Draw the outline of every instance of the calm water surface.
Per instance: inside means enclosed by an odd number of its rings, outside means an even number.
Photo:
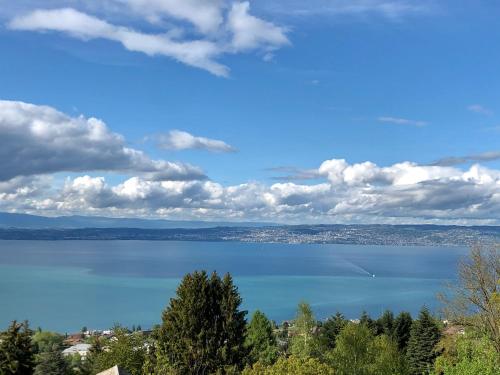
[[[277,321],[293,318],[297,303],[304,299],[311,304],[318,318],[325,318],[339,310],[349,317],[357,317],[363,309],[376,316],[388,308],[395,311],[406,310],[416,314],[423,304],[433,309],[439,307],[434,295],[443,288],[443,284],[455,278],[457,261],[468,252],[466,248],[434,247],[405,247],[383,246],[262,244],[215,242],[99,241],[0,241],[0,328],[4,328],[11,320],[29,319],[32,325],[63,332],[78,331],[83,325],[94,328],[108,328],[116,322],[129,326],[141,324],[144,328],[160,322],[161,312],[175,292],[181,276],[196,269],[216,270],[220,273],[231,272],[244,300],[243,307],[251,312],[258,308]]]

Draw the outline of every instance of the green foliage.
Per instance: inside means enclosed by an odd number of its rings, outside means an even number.
[[[332,364],[335,368],[336,374],[345,375],[362,375],[369,374],[368,366],[372,361],[370,350],[370,345],[374,338],[373,332],[366,324],[360,324],[348,323],[341,331],[336,341],[335,348],[330,357]]]
[[[162,323],[159,333],[159,351],[168,358],[168,362],[180,374],[189,374],[196,373],[203,374],[224,371],[229,367],[241,367],[247,354],[244,345],[246,323],[245,318],[246,311],[240,311],[241,298],[231,278],[228,274],[222,279],[214,272],[210,278],[204,271],[186,275],[177,289],[177,296],[171,300],[162,317]]]
[[[70,374],[70,369],[71,369],[69,361],[64,358],[62,354],[60,345],[55,344],[51,350],[46,350],[41,353],[37,355],[36,361],[36,365],[34,375],[66,375]]]
[[[394,331],[395,321],[394,316],[392,312],[388,310],[387,309],[377,321],[376,324],[377,330],[377,334],[384,334],[390,337],[392,337]]]
[[[35,346],[37,352],[40,353],[53,351],[54,347],[60,348],[63,344],[64,336],[54,332],[47,331],[43,331],[39,330],[32,336],[32,341]]]
[[[320,345],[323,351],[327,351],[335,348],[335,342],[337,337],[342,329],[349,322],[345,318],[341,313],[337,312],[335,316],[330,317],[322,326],[320,332],[320,338],[319,336]]]
[[[98,373],[116,365],[118,365],[126,370],[132,375],[141,375],[147,352],[144,336],[139,332],[129,333],[125,328],[115,327],[114,330],[115,337],[101,344],[106,349],[97,351],[91,355],[89,359],[92,363],[92,369],[94,373]]]
[[[413,322],[407,350],[407,357],[411,375],[417,375],[428,374],[432,372],[433,364],[437,354],[435,350],[435,347],[440,338],[440,330],[438,325],[429,312],[427,308],[424,307],[421,311],[418,319]]]
[[[394,321],[394,325],[393,336],[397,344],[400,351],[405,352],[409,342],[413,320],[409,312],[401,312]]]
[[[370,329],[374,333],[378,332],[377,331],[376,323],[370,316],[366,311],[363,311],[360,317],[360,324],[363,325],[364,325]]]
[[[32,337],[33,333],[31,329],[29,329],[28,322],[18,323],[14,320],[6,331],[0,333],[0,375],[29,375],[33,374],[34,366],[34,359],[35,349],[32,343]]]
[[[248,358],[249,362],[252,364],[258,361],[265,365],[270,365],[276,361],[278,354],[278,349],[275,336],[273,332],[273,326],[270,320],[261,312],[257,310],[253,315],[251,320],[247,328],[245,344],[249,351]]]
[[[301,358],[292,356],[287,358],[280,357],[275,364],[271,366],[267,366],[259,362],[258,362],[251,368],[247,368],[243,370],[242,375],[318,375],[333,375],[334,371],[331,367],[314,358]]]
[[[341,331],[336,341],[336,345],[333,351],[328,357],[331,364],[335,369],[335,374],[346,375],[403,375],[407,373],[405,360],[399,351],[397,345],[389,336],[385,335],[375,336],[370,328],[364,324],[360,324],[348,323]]]
[[[497,354],[494,346],[491,341],[484,337],[478,339],[464,335],[460,335],[456,341],[456,351],[454,356],[446,355],[441,355],[436,359],[435,370],[436,375],[444,374],[445,375],[495,375],[500,374],[500,359]]]
[[[319,347],[319,341],[313,331],[317,324],[310,305],[302,301],[298,306],[297,315],[294,323],[293,336],[291,342],[291,351],[292,355],[302,358],[312,357],[316,355]]]
[[[407,366],[404,356],[400,352],[396,343],[388,336],[384,334],[374,338],[370,345],[369,351],[370,351],[372,359],[372,363],[368,365],[368,373],[375,375],[403,375],[408,373]]]

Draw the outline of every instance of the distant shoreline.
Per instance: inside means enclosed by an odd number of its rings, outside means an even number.
[[[56,228],[40,229],[18,228],[0,228],[0,240],[103,240],[182,241],[231,242],[299,244],[340,244],[363,245],[418,246],[471,246],[478,243],[487,244],[500,243],[500,226],[475,226],[471,227],[434,225],[385,225],[307,225],[285,226],[241,227],[187,228],[167,229],[125,228]]]

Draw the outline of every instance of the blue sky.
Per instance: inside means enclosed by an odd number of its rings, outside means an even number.
[[[498,103],[500,90],[498,37],[500,6],[488,1],[356,1],[264,2],[213,1],[210,9],[199,16],[176,0],[153,0],[148,15],[141,10],[141,0],[108,0],[99,5],[89,1],[0,1],[0,99],[14,105],[23,102],[33,105],[30,116],[40,116],[36,109],[45,105],[71,119],[99,118],[112,133],[123,137],[123,146],[141,151],[150,159],[174,162],[201,170],[205,180],[191,184],[215,184],[224,191],[214,207],[204,198],[188,205],[160,199],[115,203],[91,202],[85,194],[63,196],[77,178],[88,175],[91,186],[102,175],[109,193],[131,178],[141,179],[141,183],[160,183],[143,177],[142,171],[88,164],[85,168],[62,165],[5,177],[2,210],[53,215],[74,213],[212,219],[229,216],[237,220],[273,220],[287,222],[421,222],[498,223],[500,203],[500,121]],[[150,35],[166,35],[175,42],[203,41],[209,43],[193,58],[186,51],[148,54],[143,39],[133,49],[122,41],[130,37],[126,28],[140,38]],[[437,202],[435,207],[422,207],[420,199],[425,195],[449,197],[447,193],[426,190],[437,183],[463,193],[452,202]],[[255,187],[251,200],[262,199],[262,205],[226,206],[227,201],[245,199],[247,192],[235,197],[226,191],[244,185]],[[410,162],[406,199],[399,202],[401,184],[394,177],[394,165]],[[341,184],[321,166],[324,161],[346,159]],[[483,177],[477,177],[473,184],[467,174],[476,166],[484,169],[491,185],[485,188]],[[174,130],[190,133],[187,146],[178,147],[171,139]],[[37,191],[30,197],[14,195],[26,185]],[[349,178],[352,168],[363,175],[353,183]],[[212,140],[222,141],[230,148],[210,147]],[[43,146],[52,157],[61,157],[62,152]],[[29,142],[40,148],[44,141],[36,137]],[[24,125],[31,128],[38,119],[30,117]],[[375,166],[353,167],[367,161]],[[465,187],[451,187],[459,179]],[[23,177],[22,184],[8,179]],[[183,192],[182,201],[191,198]]]

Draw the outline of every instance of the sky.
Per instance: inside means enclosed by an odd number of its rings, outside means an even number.
[[[383,0],[238,1],[234,0],[0,0],[0,211],[53,216],[78,214],[122,217],[246,221],[271,221],[281,223],[420,223],[478,225],[500,225],[500,49],[496,47],[500,36],[500,4],[491,1]]]

